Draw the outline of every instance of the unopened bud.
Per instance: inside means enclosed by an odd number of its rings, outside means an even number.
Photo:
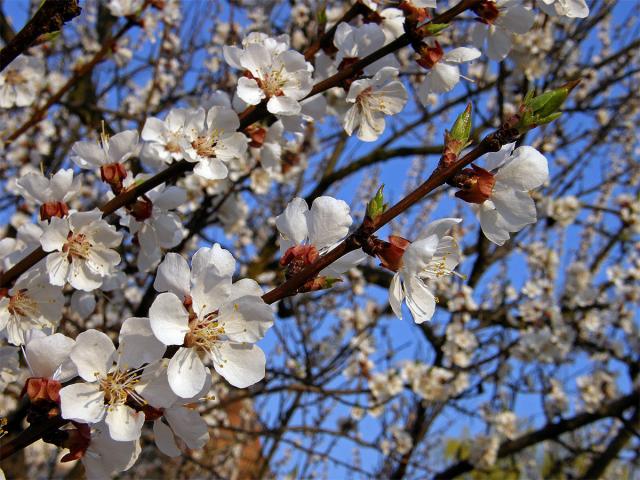
[[[387,209],[388,205],[384,201],[384,195],[383,193],[384,185],[381,185],[377,191],[375,196],[368,202],[366,212],[368,217],[373,220],[383,213]]]
[[[457,118],[450,132],[449,131],[450,137],[465,144],[468,142],[470,136],[472,124],[472,104],[468,103],[465,109]]]
[[[528,92],[522,104],[519,109],[519,114],[512,120],[513,126],[523,133],[538,126],[552,122],[561,115],[560,109],[568,97],[569,93],[579,82],[579,80],[570,82],[556,89],[547,91],[535,97],[532,91]]]
[[[424,38],[429,37],[433,37],[438,35],[447,28],[450,26],[446,23],[443,24],[437,23],[428,23],[420,28],[419,31],[421,37]]]

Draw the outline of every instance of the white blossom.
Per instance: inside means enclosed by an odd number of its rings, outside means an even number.
[[[537,3],[541,10],[551,16],[565,16],[569,18],[586,18],[589,14],[589,6],[585,0],[539,0]]]
[[[152,334],[147,318],[128,318],[123,324],[120,336],[120,347],[117,352],[110,338],[103,333],[93,329],[80,333],[70,353],[70,357],[84,382],[71,384],[60,390],[62,418],[95,425],[104,419],[112,439],[121,442],[138,440],[145,417],[144,412],[134,410],[127,402],[131,399],[143,407],[146,403],[137,390],[142,379],[141,366],[146,363],[152,363],[162,358],[165,348]]]
[[[262,290],[254,280],[245,279],[232,283],[235,261],[229,252],[216,244],[211,248],[201,248],[193,256],[191,270],[184,258],[177,254],[168,253],[159,267],[154,285],[157,291],[162,292],[155,300],[150,309],[151,328],[158,339],[166,345],[180,345],[179,349],[171,359],[168,368],[169,384],[175,393],[184,398],[192,397],[203,388],[207,374],[201,355],[210,358],[216,371],[235,387],[244,388],[261,380],[265,373],[265,357],[263,351],[255,344],[273,324],[273,314],[271,309],[261,298]]]
[[[20,55],[9,64],[0,74],[0,108],[10,108],[14,106],[23,107],[31,105],[35,100],[39,92],[40,86],[45,74],[45,68],[44,61],[40,58],[24,55]]]
[[[522,35],[528,32],[534,23],[535,17],[533,13],[522,5],[520,0],[498,0],[495,2],[487,2],[492,11],[487,17],[482,19],[487,24],[478,22],[473,28],[472,33],[473,44],[481,49],[486,40],[487,46],[487,54],[490,59],[495,60],[503,60],[508,54],[512,45],[512,37],[513,33]]]
[[[112,275],[115,267],[120,261],[120,255],[113,249],[121,244],[122,234],[116,231],[115,227],[102,220],[102,213],[97,209],[87,212],[75,212],[66,218],[52,218],[50,224],[46,226],[40,240],[42,247],[46,252],[50,252],[46,259],[46,268],[48,272],[50,282],[54,285],[64,286],[67,281],[75,288],[86,291],[90,291],[100,287],[108,276]]]
[[[41,172],[30,172],[20,178],[16,181],[16,185],[19,191],[25,198],[29,202],[34,205],[52,204],[60,202],[66,203],[78,194],[80,190],[80,177],[73,178],[73,169],[60,169],[50,178],[45,177]]]
[[[372,79],[363,79],[354,81],[350,86],[346,101],[354,104],[347,112],[343,121],[343,125],[348,135],[352,135],[355,129],[358,128],[357,138],[364,141],[374,141],[384,132],[385,124],[384,115],[395,115],[403,109],[408,97],[407,92],[402,83],[397,78],[398,70],[392,67],[386,67],[378,71]]]
[[[456,241],[445,233],[462,220],[455,218],[446,218],[431,223],[426,229],[422,238],[411,243],[404,252],[400,269],[394,274],[389,290],[389,301],[392,309],[398,318],[402,319],[402,301],[405,300],[415,322],[419,324],[432,318],[435,311],[436,299],[430,288],[426,285],[425,280],[433,281],[445,275],[452,274],[459,261],[458,247]]]
[[[76,142],[72,148],[73,154],[70,159],[81,168],[88,169],[124,163],[128,158],[137,153],[138,143],[138,132],[135,130],[127,130],[109,137],[105,134],[101,134],[99,143],[87,141]]]
[[[459,82],[461,77],[459,64],[472,61],[481,56],[481,52],[478,49],[469,47],[459,47],[442,54],[429,69],[425,75],[423,80],[418,87],[418,95],[422,103],[426,106],[429,102],[429,95],[433,93],[437,94],[451,91]],[[439,48],[439,44],[438,46],[433,48]]]
[[[547,181],[549,173],[546,158],[534,148],[526,146],[514,149],[515,144],[507,144],[499,152],[491,153],[484,156],[486,170],[495,171],[494,178],[495,182],[490,197],[479,205],[479,215],[482,231],[489,240],[498,245],[502,245],[510,237],[509,232],[517,232],[527,225],[535,222],[537,217],[535,204],[528,191],[537,188]]]
[[[275,39],[267,37],[263,34],[255,34],[243,43],[243,49],[226,45],[223,49],[226,62],[233,67],[246,71],[250,75],[241,77],[238,82],[237,96],[249,105],[256,105],[267,98],[267,110],[276,115],[298,115],[301,110],[300,102],[311,90],[313,86],[312,74],[313,68],[298,51],[288,50],[288,39],[281,37]]]
[[[55,328],[62,316],[62,310],[64,306],[64,298],[61,287],[49,283],[47,274],[38,268],[26,272],[18,278],[13,287],[9,289],[6,296],[0,298],[0,332],[11,344],[20,345],[25,344],[25,335],[32,329]]]

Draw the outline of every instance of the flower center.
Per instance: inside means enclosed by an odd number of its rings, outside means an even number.
[[[125,404],[129,396],[142,405],[148,403],[140,395],[135,392],[134,388],[140,381],[140,369],[129,371],[119,369],[109,373],[105,376],[98,379],[99,384],[104,393],[105,401],[111,406],[116,406]],[[100,376],[96,372],[96,377]]]
[[[277,96],[284,96],[284,93],[281,88],[286,84],[286,77],[284,74],[284,66],[280,66],[279,70],[274,70],[268,73],[263,73],[262,78],[257,78],[256,80],[261,89],[265,92],[266,95],[270,97]]]
[[[202,157],[211,157],[215,156],[217,143],[220,136],[223,132],[215,128],[208,136],[201,136],[192,141],[192,146],[196,151],[197,154]]]
[[[196,348],[206,352],[213,357],[213,351],[218,343],[222,341],[223,337],[233,332],[234,323],[232,321],[233,315],[239,308],[238,304],[234,304],[232,312],[225,314],[220,314],[219,310],[208,314],[201,318],[195,318],[190,321],[190,332],[186,334],[184,346],[188,348]]]
[[[26,79],[24,75],[20,71],[13,69],[6,71],[5,78],[5,82],[10,85],[14,86],[26,83]]]
[[[73,258],[78,258],[86,260],[88,258],[92,245],[91,243],[83,233],[74,235],[71,231],[67,236],[67,241],[64,245],[62,251],[66,253],[69,261],[72,261]]]
[[[34,318],[38,316],[40,312],[37,302],[32,299],[27,293],[27,289],[21,289],[14,295],[9,297],[9,301],[8,310],[12,315],[17,316],[30,318]]]

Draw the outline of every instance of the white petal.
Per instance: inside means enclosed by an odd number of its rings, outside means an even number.
[[[188,320],[189,322],[189,315],[180,299],[172,293],[167,292],[157,296],[149,310],[150,326],[156,338],[166,345],[183,345],[185,335],[189,332]]]
[[[227,303],[220,308],[219,321],[224,328],[226,336],[231,340],[235,342],[256,342],[264,337],[265,333],[273,324],[273,313],[270,306],[265,303],[260,296],[244,296],[234,300],[233,303]]]
[[[481,56],[481,53],[479,49],[468,47],[459,47],[455,48],[444,54],[442,61],[453,63],[457,63],[468,62],[473,60]]]
[[[238,47],[225,45],[223,48],[223,55],[226,62],[231,66],[238,69],[242,69],[244,68],[241,64],[241,58],[244,51]]]
[[[170,360],[167,372],[169,384],[176,395],[185,398],[190,398],[197,394],[204,386],[206,379],[206,369],[196,350],[192,348],[180,348]]]
[[[338,277],[357,265],[368,259],[368,255],[364,253],[362,249],[358,249],[344,255],[327,267],[319,272],[318,276]]]
[[[149,142],[153,142],[161,144],[165,144],[167,138],[170,132],[165,122],[157,118],[153,117],[150,117],[146,119],[141,135],[142,140]]]
[[[135,130],[127,130],[111,136],[108,142],[109,148],[109,157],[110,163],[121,163],[125,161],[136,152],[136,148],[138,143],[138,132]]]
[[[61,410],[61,414],[63,418],[84,423],[98,423],[104,416],[106,409],[104,402],[104,395],[97,383],[76,383],[65,387],[60,390]]]
[[[232,277],[235,271],[236,266],[236,262],[232,254],[227,250],[222,248],[217,242],[210,248],[204,247],[195,252],[192,258],[192,266],[191,279],[194,284],[204,280],[207,273],[212,273],[217,276],[222,277]]]
[[[404,298],[404,294],[399,273],[395,273],[391,281],[389,291],[389,302],[392,310],[399,319],[402,319],[402,302]]]
[[[495,178],[496,182],[500,181],[520,191],[528,191],[538,187],[548,180],[549,175],[548,164],[546,159],[539,151],[532,147],[526,146],[515,149],[509,162],[505,165],[496,173]]]
[[[310,242],[319,250],[323,248],[331,246],[344,238],[347,234],[352,223],[352,219],[349,213],[350,209],[346,202],[327,196],[322,196],[315,199],[310,210],[307,214],[307,222]]]
[[[91,292],[85,292],[77,290],[72,293],[71,299],[70,306],[72,310],[78,314],[81,318],[85,319],[94,312],[96,306],[96,302],[95,295]]]
[[[102,275],[96,273],[88,266],[88,262],[78,258],[74,258],[69,267],[67,279],[72,287],[83,291],[90,292],[98,288],[103,284]]]
[[[490,59],[498,61],[503,60],[508,54],[511,48],[512,42],[511,37],[511,33],[499,27],[491,26],[488,32],[488,47],[487,54]]]
[[[242,344],[227,342],[221,342],[213,360],[215,370],[227,380],[232,385],[238,388],[245,388],[258,382],[264,378],[265,372],[266,359],[264,353],[258,346],[251,344]]]
[[[117,405],[108,407],[105,422],[108,426],[110,435],[113,440],[125,442],[140,439],[141,431],[145,418],[144,412],[137,412],[127,405]]]
[[[70,265],[65,255],[56,252],[48,255],[46,261],[46,268],[48,272],[50,281],[52,285],[64,286],[65,284]]]
[[[40,242],[45,252],[61,251],[64,245],[67,241],[67,237],[69,232],[69,224],[67,220],[62,218],[52,217],[49,224],[45,227],[44,231],[40,237]]]
[[[296,100],[292,98],[285,96],[276,96],[270,98],[267,104],[267,110],[271,113],[275,115],[297,115],[301,112],[301,107],[300,103]]]
[[[505,219],[507,228],[512,232],[518,231],[528,224],[535,223],[537,217],[535,204],[527,192],[522,192],[516,191],[510,188],[499,188],[497,184],[491,197],[498,213]]]
[[[430,223],[425,230],[423,236],[426,237],[433,235],[435,235],[440,238],[447,234],[454,226],[462,222],[462,218],[443,218]]]
[[[238,81],[237,90],[236,89],[237,96],[245,102],[250,105],[256,105],[260,103],[266,96],[262,89],[258,85],[255,79],[250,79],[245,77],[241,77]]]
[[[484,161],[484,168],[489,171],[495,170],[503,165],[510,157],[512,153],[516,143],[511,143],[506,145],[505,145],[497,152],[491,152],[487,154],[482,157]]]
[[[425,81],[428,81],[429,88],[432,93],[442,93],[447,92],[454,88],[459,81],[460,75],[459,68],[454,65],[449,65],[442,62],[438,62],[427,75]]]
[[[71,349],[70,357],[78,369],[78,374],[85,380],[91,382],[96,381],[96,376],[105,376],[113,363],[115,348],[111,340],[106,334],[94,329],[91,329],[79,334],[76,338],[76,345]]]
[[[253,43],[246,46],[245,50],[240,60],[243,68],[248,70],[255,76],[261,76],[265,72],[270,72],[273,65],[272,62],[272,58],[270,52],[262,45]]]
[[[240,125],[238,116],[234,111],[229,108],[218,106],[213,106],[208,111],[206,120],[208,131],[214,131],[221,132],[224,134],[229,134],[236,131]]]
[[[154,288],[159,292],[170,292],[182,299],[190,293],[190,275],[191,275],[187,261],[180,255],[176,253],[167,253],[163,261],[158,268],[156,278],[154,282]]]
[[[226,178],[228,175],[228,170],[225,164],[217,157],[213,157],[211,158],[200,158],[194,169],[194,173],[208,180],[220,180]]]
[[[75,344],[74,340],[59,333],[52,335],[34,338],[30,341],[27,341],[25,347],[25,356],[28,364],[32,371],[34,377],[39,377],[52,378],[56,370],[67,360],[72,349]]]
[[[71,155],[71,160],[79,166],[79,167],[87,169],[99,167],[108,161],[104,151],[101,146],[94,142],[77,142],[73,145],[72,150],[75,155]]]
[[[504,244],[510,237],[509,233],[505,225],[505,221],[501,215],[499,215],[493,204],[489,208],[486,204],[491,203],[487,201],[480,205],[479,216],[481,228],[486,238],[495,244],[500,246]]]
[[[296,197],[288,204],[284,212],[276,217],[276,226],[282,237],[287,241],[294,244],[300,244],[306,239],[308,234],[307,225],[307,213],[309,210],[306,202],[303,198]]]
[[[158,196],[153,199],[153,205],[163,210],[171,210],[176,208],[185,203],[187,198],[185,189],[173,186],[169,186],[162,191]]]
[[[183,439],[190,449],[198,449],[203,447],[209,439],[208,427],[206,422],[202,419],[198,412],[181,406],[176,406],[165,410],[165,417],[176,435]]]
[[[516,4],[508,7],[498,18],[497,23],[511,31],[517,34],[523,35],[529,31],[533,25],[535,18],[534,13],[530,10],[521,5]]]
[[[435,298],[431,292],[421,280],[415,277],[410,277],[405,279],[406,301],[408,307],[412,314],[413,318],[416,323],[422,323],[431,319],[435,311],[436,301],[435,303]]]
[[[166,346],[155,337],[150,325],[150,320],[147,318],[130,317],[124,321],[121,328],[119,337],[120,365],[125,365],[130,368],[137,368],[146,363],[150,363],[154,362],[162,357],[166,350]]]
[[[163,423],[161,419],[154,421],[153,428],[154,437],[156,445],[161,452],[171,457],[176,457],[182,454],[180,450],[179,450],[175,441],[173,432],[168,426]]]

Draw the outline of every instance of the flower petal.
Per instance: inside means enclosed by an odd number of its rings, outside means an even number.
[[[214,366],[215,370],[227,380],[232,385],[238,388],[245,388],[258,382],[264,378],[265,372],[266,359],[264,353],[258,346],[251,344],[243,344],[228,342],[220,343],[213,359]]]
[[[169,384],[176,395],[185,398],[190,398],[197,394],[204,386],[206,379],[206,369],[196,350],[192,348],[180,348],[174,356],[170,360],[167,372]]]
[[[166,345],[183,345],[185,335],[189,332],[189,315],[180,299],[172,293],[167,292],[157,296],[149,310],[150,326],[156,338]]]
[[[187,261],[179,254],[170,252],[166,254],[165,258],[158,268],[156,278],[154,282],[154,288],[159,292],[170,292],[182,299],[190,293],[190,279],[191,273]]]
[[[70,357],[78,369],[78,374],[85,380],[89,382],[95,382],[97,376],[105,376],[113,364],[115,351],[113,343],[107,335],[95,329],[91,329],[79,334],[76,338],[76,342],[70,353]]]
[[[65,387],[59,390],[61,410],[61,416],[66,419],[86,423],[96,423],[102,420],[106,411],[106,407],[104,403],[104,395],[97,383],[76,383]]]
[[[108,426],[110,435],[113,440],[125,442],[126,441],[133,441],[139,439],[141,434],[141,430],[145,420],[145,414],[142,412],[137,412],[127,405],[116,405],[108,407],[105,422]]]

